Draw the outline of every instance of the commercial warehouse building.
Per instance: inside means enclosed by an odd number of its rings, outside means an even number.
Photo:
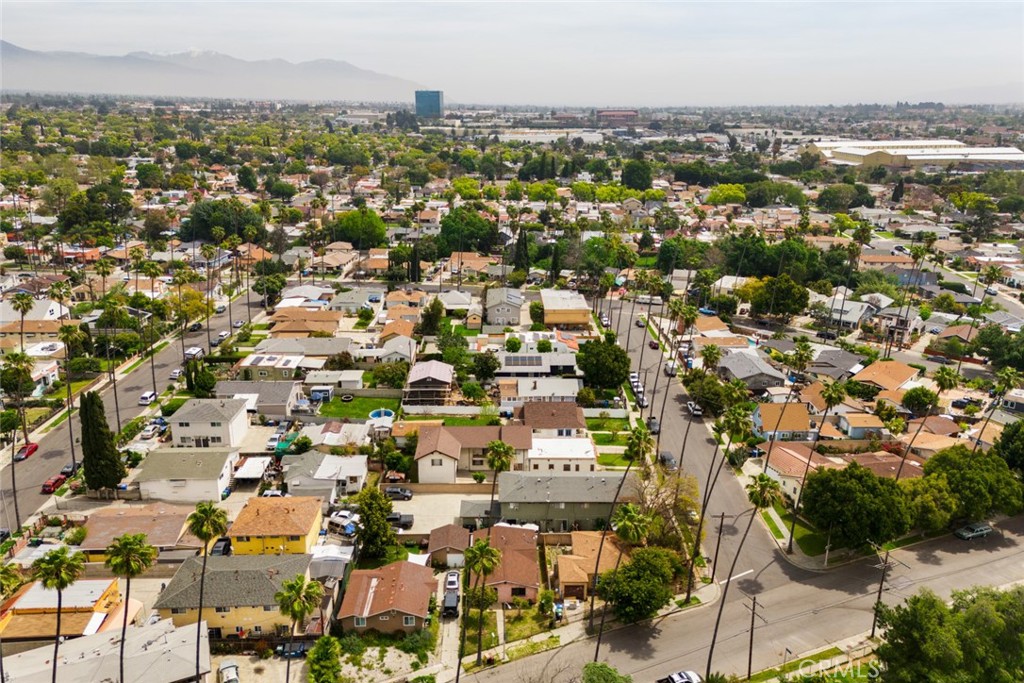
[[[971,147],[960,141],[945,139],[911,139],[903,140],[868,141],[858,140],[834,140],[811,142],[803,150],[818,154],[825,160],[836,165],[859,166],[888,166],[901,167],[950,166],[1016,168],[1024,168],[1024,151],[1013,147]]]

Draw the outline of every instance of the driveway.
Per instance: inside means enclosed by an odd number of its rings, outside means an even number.
[[[413,514],[415,518],[413,527],[404,533],[423,534],[428,534],[431,530],[447,524],[458,523],[462,501],[489,501],[489,492],[485,494],[416,493],[410,501],[393,501],[393,511],[405,514]]]

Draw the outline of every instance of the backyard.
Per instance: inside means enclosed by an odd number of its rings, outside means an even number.
[[[353,397],[349,402],[343,402],[340,396],[335,396],[332,400],[322,405],[319,414],[328,417],[359,419],[367,419],[371,411],[382,408],[389,409],[397,413],[401,402],[400,398]]]

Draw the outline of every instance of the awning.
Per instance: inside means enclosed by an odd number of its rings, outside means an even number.
[[[235,479],[261,479],[270,463],[271,457],[248,457],[243,460],[241,465],[235,470]]]

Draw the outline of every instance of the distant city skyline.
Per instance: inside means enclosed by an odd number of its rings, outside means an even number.
[[[932,100],[954,103],[1024,103],[1024,2],[760,3],[749,2],[579,3],[502,2],[498,3],[226,2],[39,2],[3,0],[0,38],[30,50],[87,52],[115,56],[137,51],[174,53],[192,50],[215,51],[246,60],[281,58],[292,62],[335,59],[444,92],[446,102],[554,106],[657,106],[814,105]]]

